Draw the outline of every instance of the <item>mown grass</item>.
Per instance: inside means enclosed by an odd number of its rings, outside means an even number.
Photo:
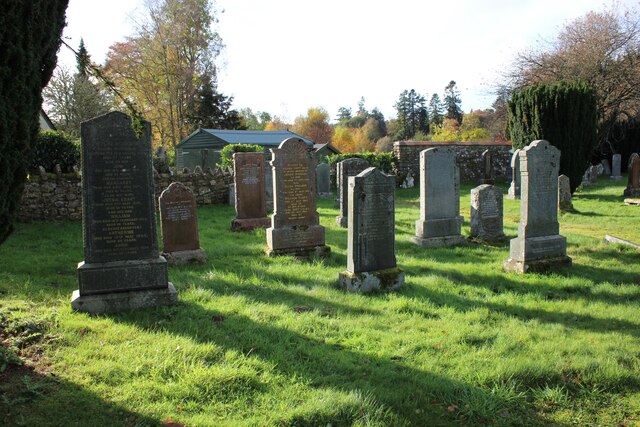
[[[319,210],[332,252],[331,258],[309,262],[264,256],[265,230],[239,234],[228,231],[234,210],[226,205],[199,208],[200,240],[209,257],[208,265],[171,268],[169,277],[179,291],[179,305],[98,317],[72,312],[68,299],[77,286],[75,264],[83,258],[81,225],[77,222],[22,224],[0,250],[0,335],[30,366],[20,368],[10,359],[0,377],[0,418],[9,425],[156,425],[171,422],[192,426],[289,425],[640,425],[640,251],[601,242],[606,233],[640,243],[640,207],[622,205],[622,183],[605,180],[574,195],[575,212],[561,215],[561,234],[566,235],[573,267],[546,274],[519,275],[501,272],[502,261],[508,257],[508,242],[500,245],[471,244],[459,248],[423,249],[410,243],[419,206],[417,189],[397,190],[396,241],[398,265],[406,271],[406,287],[394,294],[354,295],[336,289],[337,274],[346,268],[346,230],[335,227],[336,210],[331,200],[319,200]],[[505,232],[513,238],[519,217],[519,201],[505,200]],[[465,217],[464,234],[468,234],[470,186],[463,186],[461,212]]]

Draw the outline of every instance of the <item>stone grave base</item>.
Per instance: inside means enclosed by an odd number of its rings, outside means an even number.
[[[178,300],[178,294],[173,284],[169,282],[167,288],[108,293],[104,294],[80,295],[80,290],[75,290],[72,295],[71,304],[73,309],[80,312],[85,312],[93,314],[99,314],[112,313],[150,307],[176,304]]]
[[[627,196],[634,197],[640,196],[640,187],[639,189],[633,188],[625,188],[623,195],[623,196]]]
[[[572,259],[567,256],[559,256],[561,257],[544,258],[525,261],[517,260],[510,258],[503,263],[504,270],[508,272],[524,273],[535,272],[543,272],[561,267],[570,266],[572,265]]]
[[[205,264],[207,261],[206,253],[201,249],[196,250],[178,251],[176,252],[162,253],[162,255],[167,261],[169,266],[174,266],[188,264]]]
[[[337,217],[336,218],[336,225],[342,228],[348,228],[348,217],[343,216],[339,216]]]
[[[433,248],[438,247],[446,247],[462,245],[467,242],[465,238],[461,235],[448,235],[450,236],[427,237],[421,237],[415,236],[411,238],[412,242],[420,246]]]
[[[317,193],[317,197],[321,199],[331,199],[333,197],[333,193],[329,192],[330,193]]]
[[[317,245],[319,246],[296,248],[291,248],[273,249],[269,248],[266,250],[266,254],[271,257],[280,256],[292,256],[299,259],[307,259],[311,258],[316,257],[324,258],[329,256],[330,252],[330,247],[325,245]]]
[[[339,283],[341,287],[350,292],[359,293],[367,293],[377,291],[390,291],[398,289],[404,286],[404,272],[398,268],[387,269],[368,272],[352,273],[348,271],[339,273]]]
[[[271,217],[265,217],[263,218],[233,219],[231,223],[231,231],[237,231],[235,232],[244,231],[248,231],[253,230],[259,228],[267,228],[271,226]]]
[[[636,205],[640,206],[640,199],[639,199],[627,198],[629,199],[624,199],[624,203],[628,205]]]
[[[83,261],[78,264],[77,273],[80,293],[84,296],[91,294],[100,294],[133,290],[138,289],[165,289],[168,281],[167,261],[163,256],[152,259],[118,261],[99,263],[88,263]]]

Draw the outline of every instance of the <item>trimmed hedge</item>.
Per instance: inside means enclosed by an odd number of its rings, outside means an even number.
[[[73,171],[73,166],[80,164],[80,154],[79,141],[73,139],[70,135],[57,131],[41,131],[36,139],[32,148],[32,157],[30,170],[35,171],[39,166],[43,166],[47,172],[53,172],[55,165],[60,164],[62,172],[69,173]]]
[[[221,166],[224,168],[229,167],[233,169],[233,154],[237,152],[264,152],[264,148],[262,146],[249,144],[229,144],[221,149]]]
[[[392,152],[381,152],[375,153],[365,152],[362,153],[335,154],[327,157],[328,163],[332,166],[341,161],[350,158],[361,158],[369,162],[369,164],[388,174],[396,174],[398,161]]]

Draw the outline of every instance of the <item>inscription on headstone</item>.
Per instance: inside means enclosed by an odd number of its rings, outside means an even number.
[[[520,182],[521,178],[520,173],[520,163],[519,159],[520,153],[519,149],[513,153],[510,164],[512,172],[512,180],[507,194],[507,198],[512,199],[520,199]]]
[[[233,154],[234,172],[234,202],[236,210],[236,217],[232,220],[231,227],[232,231],[242,231],[268,227],[271,220],[267,217],[265,184],[264,180],[265,172],[264,154],[260,152],[239,152]]]
[[[566,239],[559,234],[559,224],[557,219],[558,187],[558,174],[560,158],[560,151],[548,142],[543,140],[533,142],[521,151],[520,158],[521,174],[522,178],[521,187],[520,221],[518,227],[518,237],[510,241],[510,258],[504,262],[504,270],[522,273],[544,270],[557,265],[571,265],[571,259],[566,254]]]
[[[162,192],[159,201],[159,206],[161,222],[161,228],[163,243],[163,255],[171,265],[190,263],[206,263],[206,255],[200,247],[198,232],[196,200],[191,190],[180,182],[174,182]]]
[[[459,172],[455,160],[455,153],[449,149],[439,147],[423,150],[420,154],[420,219],[416,221],[416,233],[412,240],[416,244],[427,247],[451,246],[461,244],[466,241],[461,234],[461,227],[463,220],[459,213],[459,200],[460,196],[459,183]]]
[[[166,260],[159,255],[156,231],[153,175],[151,160],[150,125],[146,122],[140,137],[132,130],[130,117],[123,113],[113,112],[81,124],[82,154],[83,218],[84,261],[78,264],[79,289],[73,293],[72,307],[77,310],[95,313],[114,312],[153,305],[172,304],[177,301],[177,293],[168,280]]]
[[[325,244],[325,228],[319,225],[319,216],[316,209],[316,159],[309,151],[304,141],[297,138],[289,138],[282,142],[277,149],[271,149],[273,159],[271,163],[273,172],[274,192],[274,213],[271,219],[271,227],[267,229],[268,255],[292,255],[298,257],[306,257],[311,255],[324,256],[328,254],[330,250]]]
[[[337,170],[337,177],[340,206],[340,214],[336,219],[336,224],[341,227],[346,228],[348,224],[348,178],[358,174],[370,166],[366,160],[358,158],[349,158],[338,163]]]
[[[505,237],[503,230],[503,195],[500,189],[492,185],[484,184],[471,190],[470,232],[470,237],[475,237],[482,240],[490,242],[496,242],[504,239]]]
[[[395,211],[394,202],[395,180],[393,176],[382,173],[378,169],[371,167],[357,175],[349,178],[348,183],[349,212],[348,221],[347,271],[339,274],[339,280],[342,287],[353,292],[369,292],[375,290],[392,290],[401,287],[404,283],[404,273],[396,266],[395,247]]]

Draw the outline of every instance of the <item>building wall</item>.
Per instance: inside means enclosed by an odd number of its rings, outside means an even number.
[[[393,148],[394,153],[398,160],[398,178],[402,182],[410,171],[414,179],[418,178],[420,173],[419,160],[420,152],[426,149],[437,147],[446,147],[455,151],[457,155],[457,164],[460,170],[460,181],[476,183],[482,176],[483,169],[481,158],[483,152],[488,149],[492,154],[492,162],[496,177],[510,178],[511,174],[510,161],[512,153],[508,150],[512,148],[511,143],[449,142],[417,141],[396,141]]]

